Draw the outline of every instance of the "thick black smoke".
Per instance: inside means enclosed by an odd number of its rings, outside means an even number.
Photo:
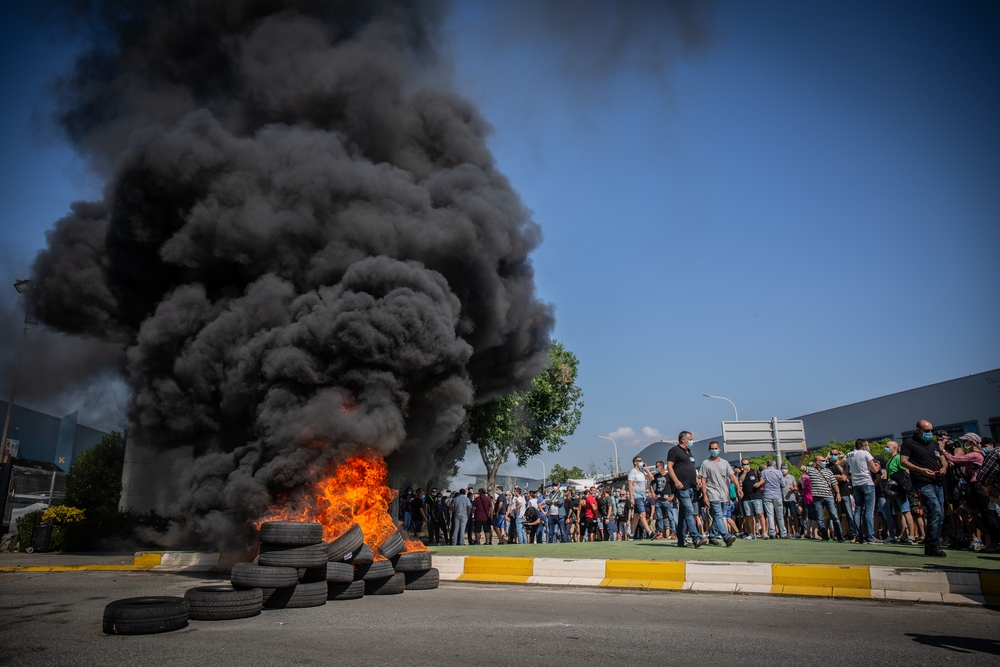
[[[541,233],[485,147],[489,126],[472,106],[442,85],[434,46],[444,8],[438,3],[410,1],[171,0],[160,2],[70,2],[67,20],[90,30],[94,45],[58,85],[59,122],[74,145],[109,176],[103,202],[75,203],[72,213],[56,224],[34,265],[38,313],[46,323],[68,333],[98,337],[127,349],[127,376],[133,392],[124,502],[138,508],[168,509],[179,520],[171,538],[227,546],[269,503],[312,482],[332,461],[361,448],[373,448],[418,477],[464,453],[455,436],[467,405],[524,384],[543,367],[554,316],[536,297],[530,255]]]

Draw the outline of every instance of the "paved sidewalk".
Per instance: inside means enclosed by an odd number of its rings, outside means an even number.
[[[12,567],[70,566],[117,565],[132,565],[135,551],[126,552],[46,553],[0,553],[0,570]]]

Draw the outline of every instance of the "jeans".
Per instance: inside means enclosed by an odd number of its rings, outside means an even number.
[[[892,516],[893,510],[893,503],[884,497],[880,497],[877,502],[882,519],[887,528],[888,534],[890,537],[897,538],[899,535],[896,530]]]
[[[925,548],[932,547],[939,547],[941,543],[941,535],[944,511],[944,494],[942,486],[931,483],[925,483],[917,488],[927,514],[927,522]]]
[[[656,513],[656,529],[658,533],[666,533],[667,524],[673,522],[669,521],[670,517],[671,504],[669,501],[661,499],[657,499],[655,503]]]
[[[560,520],[558,515],[548,515],[546,518],[546,543],[553,543],[557,542],[558,538],[562,536],[562,532],[559,525]]]
[[[841,502],[845,514],[847,515],[850,532],[857,537],[859,534],[859,527],[857,522],[855,519],[855,505],[853,496],[851,494],[843,495],[842,493]],[[839,513],[837,517],[839,519]]]
[[[468,519],[468,516],[464,514],[456,514],[454,518],[454,526],[452,538],[452,544],[457,546],[464,545],[464,535]]]
[[[825,524],[825,514],[824,509],[830,513],[835,535],[838,540],[842,540],[843,536],[836,503],[834,497],[814,497],[814,506],[817,516],[821,536],[825,539],[829,539],[831,536]]]
[[[678,546],[684,546],[685,542],[685,534],[690,535],[692,540],[696,542],[700,539],[700,535],[697,530],[694,519],[694,511],[693,507],[694,489],[686,488],[676,492],[680,507],[677,534]]]
[[[725,516],[725,507],[728,503],[717,501],[710,501],[710,507],[711,515],[713,520],[712,527],[710,531],[710,537],[714,539],[720,538],[724,540],[729,539],[730,535],[726,529]]]
[[[783,502],[781,498],[764,498],[763,503],[765,516],[768,522],[768,533],[769,537],[775,537],[777,532],[780,532],[781,537],[787,537],[787,531],[783,519]],[[776,527],[781,530],[776,531]]]
[[[571,522],[567,522],[567,517],[563,516],[559,516],[559,520],[562,538],[562,543],[569,543],[571,538],[570,534]]]
[[[515,519],[516,532],[518,544],[527,544],[527,538],[525,529],[524,524],[524,520],[521,516]]]
[[[870,541],[874,539],[874,518],[875,490],[874,486],[865,485],[863,486],[855,486],[852,491],[855,502],[854,522],[858,529],[857,536],[858,540]]]

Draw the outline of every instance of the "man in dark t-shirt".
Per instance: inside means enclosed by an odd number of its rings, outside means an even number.
[[[413,530],[413,536],[419,538],[423,528],[426,519],[425,502],[424,504],[422,489],[418,488],[414,494],[410,501],[411,527]]]
[[[708,540],[703,538],[697,529],[694,518],[694,506],[695,494],[698,493],[697,486],[696,462],[690,450],[690,443],[693,437],[690,432],[682,431],[679,435],[679,444],[669,450],[667,458],[668,474],[679,502],[679,511],[677,532],[678,546],[685,547],[685,536],[690,534],[691,540],[690,546],[696,548],[708,543]]]
[[[917,434],[903,441],[900,452],[900,462],[910,473],[914,489],[919,493],[923,507],[927,513],[927,533],[924,552],[927,556],[943,557],[947,555],[941,548],[941,534],[944,512],[944,494],[942,481],[948,465],[946,460],[940,451],[939,444],[934,438],[932,424],[926,420],[921,420],[916,423]]]
[[[494,503],[493,520],[493,528],[498,538],[498,544],[504,544],[506,540],[506,522],[507,506],[508,502],[507,497],[502,486],[496,486],[497,495]]]
[[[670,533],[675,532],[674,520],[672,511],[672,503],[674,496],[674,491],[663,461],[656,461],[654,478],[650,485],[652,494],[655,501],[657,538],[667,538],[668,528]]]
[[[743,493],[742,509],[744,520],[744,535],[751,539],[756,536],[766,539],[767,535],[766,525],[763,510],[763,483],[758,470],[752,467],[747,459],[742,459],[741,464],[741,473],[739,479]]]

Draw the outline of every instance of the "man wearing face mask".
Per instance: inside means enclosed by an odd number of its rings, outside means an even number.
[[[729,499],[729,481],[736,485],[737,492],[741,497],[742,493],[734,471],[728,462],[720,458],[720,447],[718,442],[712,441],[709,445],[709,452],[710,458],[702,462],[697,476],[703,479],[705,492],[704,499],[710,510],[713,522],[710,532],[710,544],[720,545],[719,538],[723,541],[727,547],[731,547],[737,538],[726,530],[725,509]]]
[[[693,503],[697,489],[697,476],[695,460],[690,451],[690,443],[693,438],[691,432],[683,431],[678,436],[678,444],[669,450],[667,458],[668,473],[671,479],[679,504],[679,511],[677,531],[678,547],[690,546],[696,548],[700,547],[707,543],[706,539],[702,538],[695,525]],[[685,535],[690,536],[691,542],[685,543]]]
[[[947,468],[947,462],[939,450],[939,445],[934,439],[932,424],[926,420],[921,420],[916,423],[917,434],[903,441],[900,453],[900,461],[905,468],[910,471],[913,485],[917,490],[927,513],[927,530],[924,553],[928,556],[943,557],[947,555],[940,547],[944,508],[943,478]]]
[[[850,472],[843,454],[837,449],[831,449],[828,458],[828,466],[837,481],[840,498],[838,503],[846,517],[846,524],[844,530],[849,531],[848,539],[856,539],[858,535],[858,527],[854,518],[855,509]]]

